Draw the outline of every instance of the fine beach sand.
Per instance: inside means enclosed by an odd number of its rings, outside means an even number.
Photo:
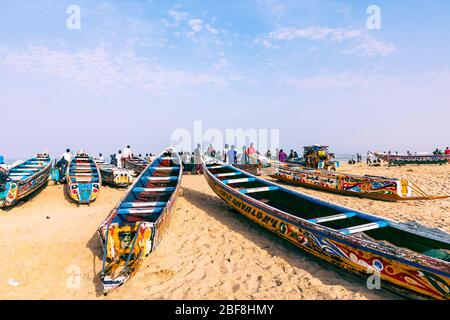
[[[185,175],[183,179],[182,190],[177,202],[171,227],[157,251],[148,257],[139,272],[124,286],[103,298],[100,279],[102,249],[95,230],[126,191],[103,187],[98,200],[90,206],[78,207],[65,198],[62,186],[49,185],[28,201],[8,211],[0,211],[0,262],[0,299],[399,299],[387,291],[366,289],[365,283],[311,257],[232,211],[211,190],[202,176]],[[450,233],[450,200],[418,201],[391,203],[332,194],[288,186],[329,201],[400,221],[415,220],[430,227],[438,227]],[[338,170],[343,172],[407,178],[413,181],[429,194],[450,194],[450,165],[437,166],[373,167],[359,164],[354,166],[345,165]],[[74,288],[77,278],[70,273],[80,269],[81,275],[79,288]]]

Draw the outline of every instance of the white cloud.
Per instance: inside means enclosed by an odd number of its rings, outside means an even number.
[[[386,56],[392,54],[395,50],[395,46],[380,40],[378,40],[365,30],[353,29],[330,28],[316,27],[298,28],[284,27],[271,32],[265,37],[256,40],[256,42],[267,48],[273,48],[278,47],[273,43],[286,42],[291,42],[303,39],[311,41],[340,42],[349,41],[351,45],[350,49],[344,50],[343,54],[355,54],[361,56]]]
[[[188,13],[184,12],[182,12],[171,9],[171,10],[168,11],[167,14],[176,21],[179,22],[187,19],[189,15]]]
[[[206,29],[210,32],[214,34],[218,34],[219,32],[218,30],[212,27],[208,24],[206,25]]]
[[[200,19],[192,19],[188,21],[188,22],[194,32],[200,32],[203,28],[203,21]]]
[[[14,74],[22,75],[40,81],[52,81],[71,89],[77,89],[82,88],[100,94],[118,93],[122,90],[132,88],[154,94],[163,94],[173,91],[181,92],[199,86],[210,86],[218,89],[222,89],[228,86],[228,80],[213,73],[199,72],[192,72],[181,70],[176,70],[157,65],[155,61],[147,59],[141,59],[128,52],[123,53],[111,52],[102,47],[91,50],[82,50],[75,52],[49,48],[44,46],[29,46],[17,48],[12,48],[0,44],[0,71],[5,71]]]
[[[231,65],[226,58],[222,58],[215,64],[213,64],[213,70],[216,71],[220,71],[226,68]]]

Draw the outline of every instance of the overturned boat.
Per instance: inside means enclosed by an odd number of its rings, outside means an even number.
[[[9,207],[37,191],[47,183],[51,170],[52,165],[50,156],[46,153],[42,153],[37,155],[37,156],[15,166],[10,169],[6,181],[0,183],[0,208]]]
[[[89,204],[97,199],[100,191],[101,182],[101,176],[96,163],[89,155],[83,152],[79,152],[71,161],[68,166],[66,174],[66,179],[67,183],[66,188],[67,193],[70,198],[79,204]]]
[[[427,228],[415,223],[400,223],[321,200],[256,177],[232,166],[216,162],[203,164],[204,176],[213,191],[230,206],[246,217],[309,253],[349,272],[366,278],[377,274],[381,279],[381,287],[411,298],[450,299],[450,235],[440,230]]]
[[[158,247],[169,226],[173,213],[177,193],[181,183],[182,175],[181,161],[177,153],[171,149],[167,149],[146,168],[103,223],[98,230],[104,253],[101,279],[105,294],[127,282],[139,268],[145,258]]]

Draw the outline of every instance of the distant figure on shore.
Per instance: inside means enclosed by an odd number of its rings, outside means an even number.
[[[125,159],[122,154],[122,152],[120,149],[118,152],[117,162],[117,166],[118,168],[122,168],[126,167],[124,165]]]
[[[294,152],[291,148],[290,153],[288,157],[288,159],[292,160],[294,157]]]
[[[279,153],[279,159],[278,159],[279,161],[284,163],[285,161],[286,163],[287,155],[283,150],[282,148]]]
[[[367,157],[366,161],[368,165],[371,165],[372,163],[370,156],[370,152],[367,152]]]
[[[227,160],[227,154],[229,150],[229,145],[227,144],[225,144],[223,152],[223,160],[226,164]]]
[[[447,155],[450,155],[450,149],[448,146],[445,151],[446,156]]]
[[[241,164],[248,164],[247,147],[244,145],[242,148]]]
[[[294,158],[297,159],[299,158],[298,154],[294,149]]]
[[[272,157],[271,151],[269,150],[267,151],[265,156],[269,159],[273,158]]]
[[[227,156],[227,163],[232,165],[237,163],[237,153],[234,145],[232,145],[230,150],[228,151]]]
[[[252,143],[249,144],[251,145],[247,148],[246,152],[248,157],[248,161],[249,163],[254,164],[256,163],[256,159],[254,157],[257,153],[256,149],[254,148],[254,144]]]
[[[62,159],[63,157],[69,164],[70,162],[71,161],[73,156],[70,149],[66,149],[66,152],[62,155]]]
[[[194,151],[195,170],[196,175],[197,174],[201,174],[202,172],[202,156],[201,145],[197,143],[197,147]]]
[[[103,157],[102,153],[99,153],[98,159],[97,157],[98,162],[104,163],[105,162],[105,158]]]
[[[275,153],[275,159],[278,160],[279,160],[279,152],[280,154],[279,148],[276,148]]]
[[[4,165],[5,164],[4,161],[4,156],[0,155],[0,165]]]
[[[125,148],[124,148],[123,152],[122,157],[126,159],[131,159],[132,155],[132,152],[130,147],[129,145]]]
[[[117,166],[117,159],[116,154],[114,154],[110,156],[110,164],[114,166]]]

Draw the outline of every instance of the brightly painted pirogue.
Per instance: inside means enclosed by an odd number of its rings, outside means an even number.
[[[125,188],[131,185],[133,182],[132,170],[124,169],[119,168],[115,166],[104,162],[96,161],[98,167],[102,178],[102,182],[109,185],[113,187],[121,188]]]
[[[100,191],[101,182],[101,178],[99,170],[94,160],[90,156],[83,152],[79,152],[72,160],[68,166],[66,176],[67,183],[66,187],[66,191],[70,198],[80,204],[89,204],[97,199]]]
[[[133,170],[137,176],[138,175],[139,175],[147,168],[150,163],[143,159],[135,156],[131,157],[133,158],[126,158],[124,161],[124,166],[126,169]]]
[[[399,165],[414,164],[441,164],[450,163],[450,155],[446,154],[432,155],[434,154],[424,155],[399,155],[385,154],[377,152],[372,153],[378,158],[391,164]]]
[[[354,175],[329,171],[292,167],[280,165],[274,165],[274,169],[270,176],[279,180],[295,185],[319,190],[364,198],[368,198],[387,201],[412,200],[430,200],[446,198],[450,196],[429,196],[412,182],[404,179],[389,178],[365,175]]]
[[[172,149],[168,149],[156,158],[138,178],[129,191],[121,200],[102,224],[98,231],[104,250],[103,266],[101,274],[101,278],[105,294],[122,285],[138,270],[144,258],[156,249],[168,229],[172,216],[175,202],[182,175],[182,168],[178,154]]]
[[[38,154],[37,157],[30,159],[14,167],[9,170],[8,180],[4,184],[0,185],[0,208],[12,206],[22,199],[28,196],[45,185],[48,180],[51,169],[51,160],[49,155],[45,153],[41,154]]]
[[[364,277],[376,274],[381,275],[381,286],[411,298],[424,298],[449,299],[450,295],[450,236],[443,231],[427,228],[414,223],[399,223],[317,199],[256,177],[236,168],[221,163],[204,165],[202,170],[209,185],[226,203],[251,220],[294,244],[307,252],[357,275]]]

